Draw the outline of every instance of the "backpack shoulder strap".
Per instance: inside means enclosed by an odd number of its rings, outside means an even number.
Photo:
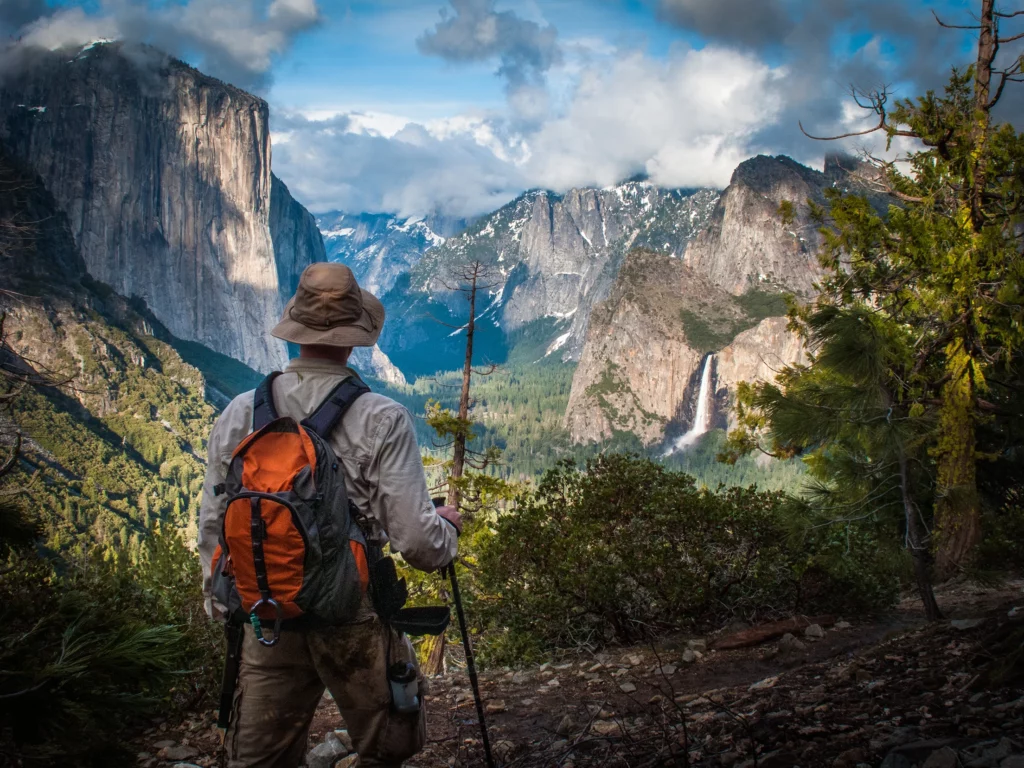
[[[356,376],[351,376],[341,381],[320,406],[308,417],[302,421],[302,425],[312,430],[323,439],[328,439],[334,429],[352,404],[361,396],[369,392],[370,388]]]
[[[281,373],[276,371],[268,375],[255,390],[253,409],[253,432],[258,431],[279,417],[274,405],[272,393],[273,382]]]

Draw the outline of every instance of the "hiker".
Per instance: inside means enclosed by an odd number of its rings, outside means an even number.
[[[409,639],[381,621],[366,591],[369,575],[362,541],[385,540],[413,567],[429,572],[453,562],[462,520],[454,507],[435,507],[430,499],[410,412],[393,400],[369,391],[346,362],[353,347],[375,345],[386,316],[378,298],[359,287],[351,270],[342,264],[317,263],[307,267],[272,336],[299,345],[299,356],[257,390],[238,395],[221,414],[210,436],[208,467],[199,519],[199,548],[204,574],[204,594],[208,615],[222,621],[252,611],[239,633],[239,667],[225,738],[229,767],[298,766],[303,760],[312,719],[326,687],[342,714],[363,767],[398,766],[421,749],[425,740],[425,708],[397,707],[387,671],[398,662],[423,684]],[[268,429],[281,446],[310,446],[288,422],[266,422],[286,416],[313,428],[332,449],[348,500],[360,525],[353,528],[338,558],[354,557],[355,611],[343,624],[322,618],[354,612],[338,604],[323,604],[296,618],[310,575],[302,569],[312,561],[300,553],[309,532],[296,537],[293,517],[280,504],[268,525],[266,504],[276,504],[271,496],[240,498],[238,488],[290,478],[301,498],[302,471],[292,478],[294,466],[277,467],[284,450],[265,450],[256,461],[247,455]],[[227,598],[216,582],[230,572],[236,591]],[[242,583],[256,576],[248,609]],[[302,588],[288,593],[282,586],[289,578]],[[288,545],[300,549],[298,557],[283,551]],[[330,538],[320,525],[319,541]]]

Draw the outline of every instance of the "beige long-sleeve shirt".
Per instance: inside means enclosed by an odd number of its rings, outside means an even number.
[[[405,407],[379,394],[367,393],[355,401],[331,436],[331,446],[345,470],[346,489],[352,502],[367,516],[378,521],[393,547],[411,566],[428,571],[450,563],[457,553],[457,538],[453,528],[436,513],[430,498],[411,416]],[[233,451],[251,431],[253,416],[253,391],[235,397],[220,416],[210,434],[207,469],[199,518],[198,546],[204,574],[204,595],[209,616],[221,617],[224,607],[213,604],[210,579],[211,562],[220,534],[228,498],[214,494],[214,487],[224,482]],[[274,382],[273,399],[278,415],[300,421],[308,416],[352,370],[335,362],[297,357]]]

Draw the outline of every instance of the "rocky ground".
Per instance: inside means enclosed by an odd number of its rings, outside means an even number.
[[[566,657],[523,670],[490,670],[480,675],[493,750],[500,766],[618,767],[641,768],[658,765],[747,767],[820,766],[903,768],[1024,768],[1024,679],[992,686],[986,676],[1010,633],[1024,631],[1024,582],[1013,582],[995,590],[962,584],[942,590],[940,601],[952,620],[927,626],[911,597],[891,615],[871,622],[824,621],[754,647],[716,651],[727,633],[707,638],[672,637],[654,645]],[[412,763],[419,768],[483,765],[482,749],[472,696],[464,672],[454,668],[447,676],[430,680],[428,746]],[[180,765],[214,766],[219,760],[212,712],[184,723],[158,725],[140,743],[139,763],[146,768]],[[309,766],[347,768],[354,763],[344,725],[326,696],[313,725]]]

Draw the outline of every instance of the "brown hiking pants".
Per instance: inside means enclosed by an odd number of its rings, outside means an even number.
[[[325,689],[330,691],[351,734],[362,768],[396,768],[421,749],[425,741],[425,707],[415,714],[401,714],[391,710],[390,691],[386,675],[386,648],[390,634],[390,661],[416,661],[407,638],[386,628],[375,618],[344,626],[283,632],[275,647],[260,646],[251,627],[247,625],[231,721],[225,740],[229,768],[295,768],[305,758],[309,728]]]

